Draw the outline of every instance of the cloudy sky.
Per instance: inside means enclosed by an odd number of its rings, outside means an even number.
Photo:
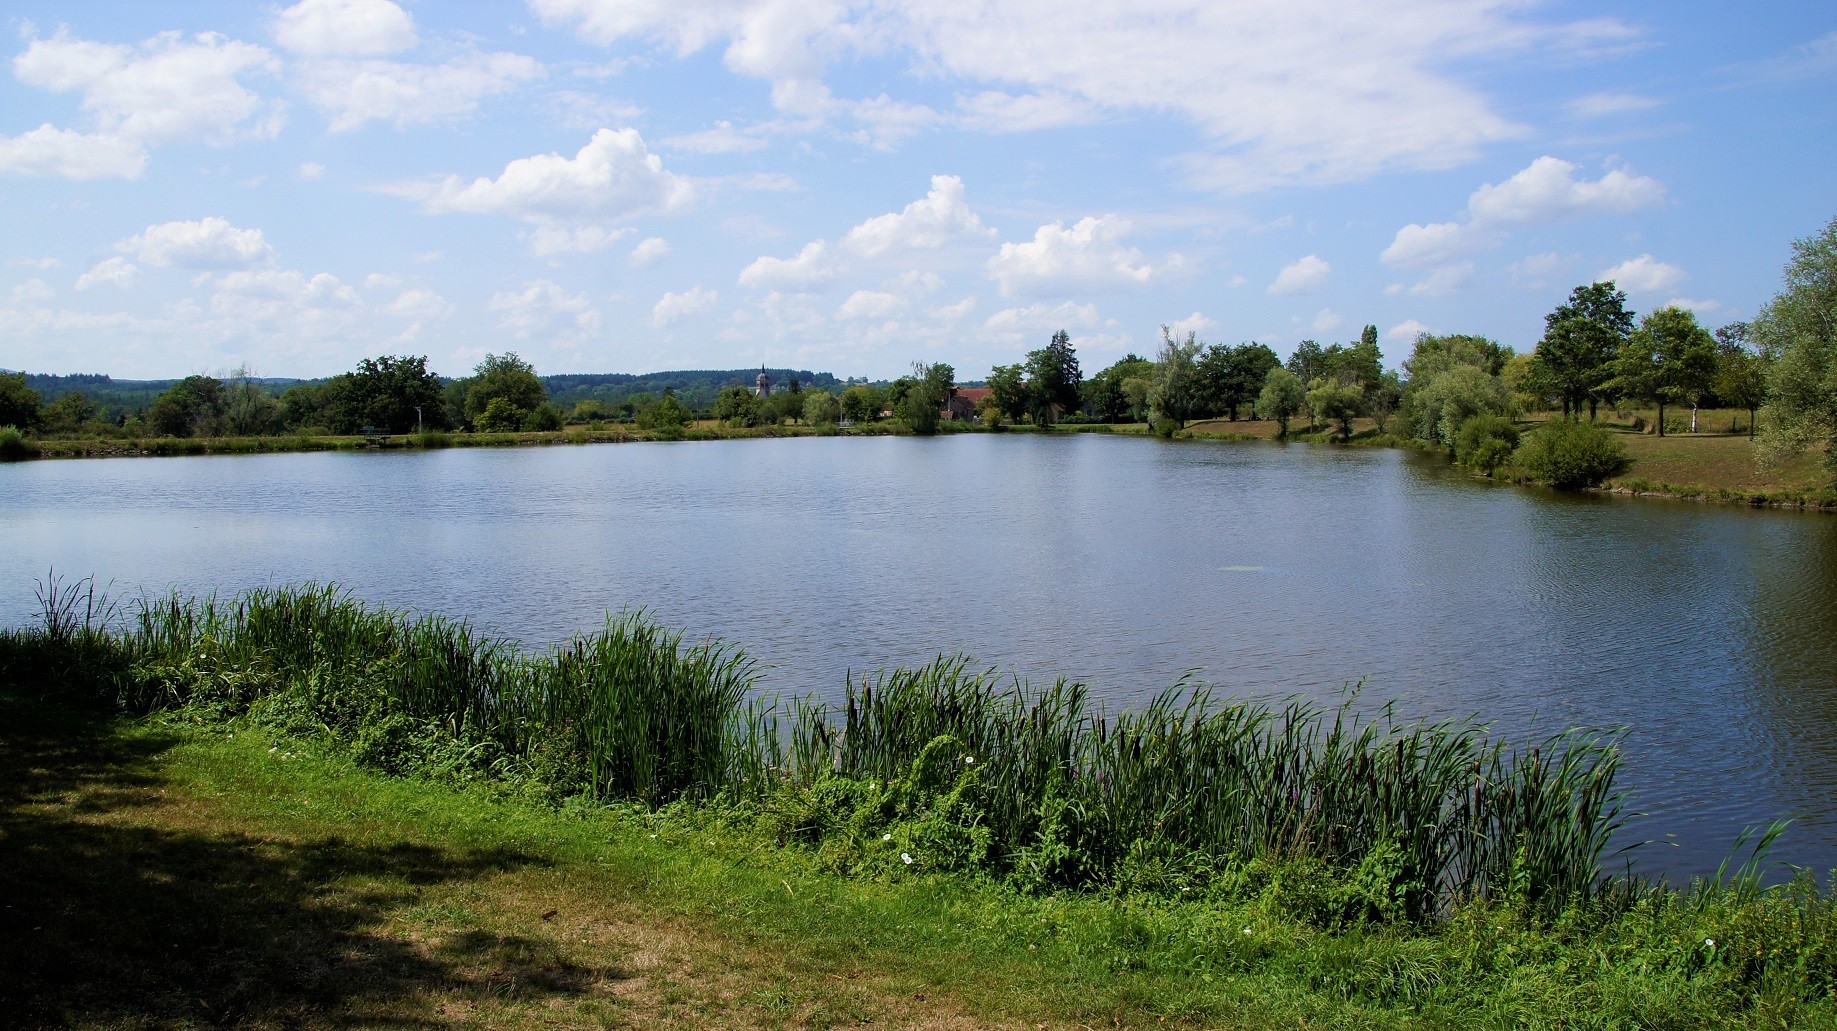
[[[1715,325],[1751,315],[1776,289],[1789,244],[1837,216],[1837,6],[1828,1],[1559,3],[1530,0],[1056,0],[482,0],[462,4],[380,0],[161,4],[16,1],[8,5],[0,89],[0,367],[158,378],[249,366],[260,375],[317,377],[378,354],[426,354],[437,371],[462,374],[485,353],[518,350],[545,372],[789,365],[882,378],[918,359],[948,361],[972,379],[1067,330],[1090,371],[1132,350],[1150,355],[1165,323],[1223,342],[1259,339],[1285,354],[1299,339],[1346,340],[1374,322],[1393,365],[1418,330],[1481,333],[1527,350],[1546,312],[1577,283],[1613,277],[1641,310],[1684,303]]]

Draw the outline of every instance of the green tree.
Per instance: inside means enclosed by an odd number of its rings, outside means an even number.
[[[1750,416],[1748,431],[1751,440],[1755,435],[1756,411],[1766,402],[1769,361],[1766,356],[1747,347],[1748,324],[1738,322],[1716,329],[1717,349],[1717,370],[1713,383],[1714,392],[1726,403],[1745,408]]]
[[[1263,419],[1273,420],[1277,422],[1280,437],[1286,438],[1289,432],[1289,421],[1300,411],[1306,400],[1305,388],[1299,379],[1285,367],[1278,366],[1270,370],[1255,403],[1256,414]]]
[[[500,355],[487,354],[474,370],[474,375],[465,382],[463,408],[466,420],[476,426],[478,418],[489,406],[492,400],[504,398],[515,413],[518,424],[548,399],[547,392],[532,365],[513,352]]]
[[[1017,422],[1027,416],[1032,407],[1029,396],[1029,389],[1024,370],[1020,363],[993,367],[986,382],[997,410],[1001,416],[1012,422]]]
[[[23,373],[0,374],[0,426],[12,426],[23,431],[29,431],[38,427],[41,421],[42,401],[40,395],[29,387]]]
[[[1194,332],[1189,331],[1184,340],[1175,340],[1170,326],[1161,327],[1162,341],[1148,395],[1151,422],[1158,433],[1167,438],[1183,427],[1187,420],[1196,417],[1203,402],[1201,382],[1196,361],[1204,346],[1198,341]]]
[[[1342,442],[1349,441],[1353,430],[1352,422],[1362,411],[1364,392],[1358,385],[1339,382],[1331,378],[1323,378],[1306,392],[1306,402],[1319,418],[1338,424]]]
[[[559,430],[565,422],[563,414],[555,404],[546,400],[534,409],[524,414],[521,421],[520,428],[525,431],[538,432],[546,432]]]
[[[222,431],[231,435],[258,436],[278,432],[283,426],[283,411],[279,401],[249,377],[245,367],[225,386],[223,400]]]
[[[839,399],[841,417],[853,423],[862,423],[877,420],[884,407],[884,395],[870,385],[856,384],[845,389]]]
[[[515,432],[521,428],[523,414],[508,397],[493,397],[485,408],[473,420],[473,426],[478,432],[487,433]]]
[[[1545,316],[1545,334],[1533,353],[1535,382],[1561,400],[1565,418],[1579,415],[1582,404],[1587,403],[1591,423],[1596,417],[1599,402],[1612,399],[1610,384],[1616,375],[1616,357],[1634,330],[1634,316],[1626,309],[1626,296],[1611,280],[1574,287],[1568,299]]]
[[[732,427],[752,427],[760,424],[760,406],[755,391],[744,387],[735,386],[724,389],[714,403],[712,415]]]
[[[425,356],[380,356],[361,360],[353,372],[337,378],[342,381],[335,390],[331,422],[342,432],[354,432],[362,426],[380,427],[395,435],[422,429],[448,429],[450,424],[440,379],[427,369]],[[513,397],[513,405],[526,413],[541,404],[519,405]]]
[[[836,397],[820,389],[811,389],[803,392],[802,420],[810,425],[831,425],[836,423],[840,415],[840,406]]]
[[[1514,412],[1511,392],[1501,378],[1501,372],[1515,355],[1512,350],[1481,336],[1419,334],[1410,357],[1402,363],[1406,376],[1399,408],[1413,436],[1452,449],[1462,421],[1476,414],[1508,416]]]
[[[1460,463],[1479,470],[1490,476],[1495,470],[1509,462],[1520,441],[1520,434],[1513,420],[1501,416],[1479,415],[1465,421],[1456,437],[1455,456]]]
[[[1828,469],[1837,479],[1837,219],[1833,219],[1821,233],[1794,242],[1792,260],[1785,269],[1785,289],[1770,301],[1750,326],[1751,336],[1774,362],[1767,378],[1771,419],[1768,433],[1762,437],[1762,456],[1771,462],[1786,455],[1821,449]]]
[[[693,414],[675,398],[674,393],[666,389],[663,397],[655,402],[645,406],[636,413],[635,422],[640,429],[657,432],[663,435],[677,435],[693,421]]]
[[[217,432],[224,408],[223,383],[214,377],[195,375],[186,378],[156,397],[143,418],[152,431],[165,436],[206,436]]]
[[[1061,330],[1054,334],[1047,347],[1029,353],[1025,365],[1032,396],[1032,410],[1036,420],[1042,424],[1050,423],[1058,414],[1078,411],[1080,404],[1080,387],[1082,376],[1075,352],[1065,331]]]
[[[1622,347],[1614,365],[1615,375],[1608,386],[1627,397],[1657,405],[1657,435],[1665,436],[1664,412],[1668,404],[1694,404],[1711,386],[1715,368],[1715,339],[1698,324],[1692,311],[1670,305],[1648,314]]]
[[[577,402],[567,415],[566,421],[571,424],[582,424],[605,421],[611,414],[603,402],[595,398],[588,398]]]
[[[1626,471],[1631,466],[1619,437],[1596,425],[1560,420],[1547,422],[1525,439],[1516,452],[1513,463],[1518,470],[1536,480],[1564,489],[1595,486]]]
[[[913,432],[922,435],[936,434],[940,424],[944,404],[954,383],[954,369],[947,364],[915,362],[912,367],[914,375],[907,381],[908,387],[896,403],[895,416]]]
[[[44,432],[54,434],[71,434],[79,432],[87,425],[97,420],[101,412],[100,405],[91,401],[83,391],[70,391],[44,407],[41,412],[41,424]],[[0,415],[0,425],[20,425],[8,422]],[[0,391],[5,390],[4,386],[0,384]]]

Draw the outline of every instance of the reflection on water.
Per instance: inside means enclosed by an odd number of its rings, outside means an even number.
[[[846,673],[961,651],[1032,678],[1081,677],[1111,705],[1137,703],[1192,670],[1229,693],[1335,699],[1364,679],[1363,700],[1396,700],[1405,714],[1482,716],[1520,740],[1577,725],[1627,728],[1628,782],[1638,790],[1642,835],[1679,843],[1646,851],[1642,864],[1684,874],[1712,869],[1741,827],[1790,812],[1801,819],[1778,855],[1825,869],[1837,861],[1837,518],[1539,492],[1468,479],[1433,457],[1387,451],[1251,444],[1166,444],[1137,438],[976,436],[935,439],[808,439],[571,448],[28,463],[0,468],[0,620],[13,625],[31,617],[33,580],[49,568],[113,578],[119,590],[231,591],[272,583],[335,579],[365,599],[455,614],[536,645],[562,639],[629,605],[649,608],[662,622],[739,642],[766,665],[765,688],[837,695]]]

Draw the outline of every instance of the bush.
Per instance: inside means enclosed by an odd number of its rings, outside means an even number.
[[[1592,424],[1565,421],[1552,421],[1530,435],[1518,450],[1514,466],[1521,472],[1532,479],[1565,489],[1597,486],[1604,481],[1627,471],[1631,465],[1623,445],[1613,434]]]
[[[37,457],[39,453],[39,447],[27,438],[16,426],[0,426],[0,460],[14,460]]]
[[[1481,415],[1470,418],[1463,423],[1456,439],[1456,459],[1461,463],[1491,475],[1495,470],[1509,462],[1520,441],[1519,431],[1511,420],[1500,416]]]

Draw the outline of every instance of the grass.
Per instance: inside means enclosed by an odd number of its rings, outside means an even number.
[[[870,876],[835,876],[811,846],[777,844],[757,826],[708,807],[604,806],[533,798],[506,781],[390,776],[356,762],[350,742],[325,733],[304,738],[197,703],[139,720],[70,704],[66,686],[8,676],[0,689],[0,887],[8,933],[0,934],[0,1007],[15,1026],[459,1026],[826,1027],[870,1023],[902,1027],[1396,1027],[1401,1028],[1828,1027],[1836,1016],[1837,922],[1830,899],[1805,885],[1763,890],[1739,874],[1689,893],[1649,891],[1623,906],[1585,905],[1546,915],[1522,906],[1484,903],[1429,923],[1318,926],[1293,912],[1312,889],[1306,879],[1278,880],[1251,894],[1216,891],[1174,900],[1148,891],[1023,893],[986,878],[898,869]]]
[[[1521,751],[1489,740],[1478,723],[1363,719],[1350,710],[1217,699],[1180,683],[1140,710],[1109,714],[1090,705],[1083,685],[1061,681],[1039,691],[951,658],[850,683],[839,709],[796,698],[752,702],[751,662],[713,640],[692,644],[634,615],[545,653],[528,654],[454,621],[369,608],[326,586],[257,590],[226,602],[171,596],[139,604],[130,620],[115,621],[87,583],[45,586],[43,626],[0,638],[10,667],[138,714],[201,707],[228,717],[247,715],[298,734],[328,733],[350,741],[359,760],[394,773],[434,767],[455,775],[523,778],[552,795],[657,805],[719,801],[758,815],[779,839],[819,843],[838,869],[869,871],[903,864],[989,875],[1028,888],[1142,887],[1160,891],[1258,882],[1299,863],[1336,887],[1311,902],[1321,922],[1420,920],[1474,900],[1508,897],[1551,905],[1596,891],[1606,842],[1620,822],[1612,738],[1571,732]]]

